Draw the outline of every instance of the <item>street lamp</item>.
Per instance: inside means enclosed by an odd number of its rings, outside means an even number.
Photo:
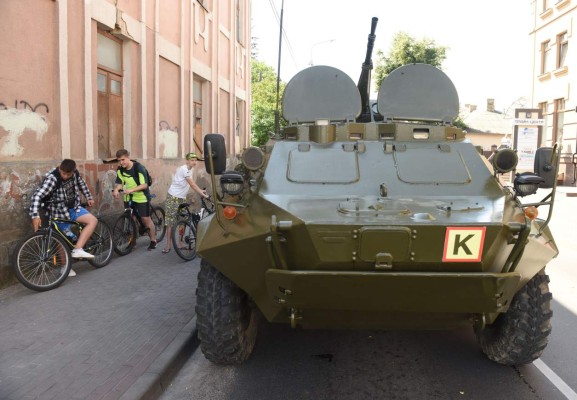
[[[317,42],[311,45],[310,54],[310,58],[309,65],[311,66],[315,65],[313,63],[313,48],[318,45],[331,42],[333,42],[337,39],[328,39],[330,40],[326,40],[318,42]]]

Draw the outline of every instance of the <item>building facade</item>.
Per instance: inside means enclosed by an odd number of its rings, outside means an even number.
[[[96,198],[96,211],[105,214],[121,209],[122,204],[111,196],[116,167],[115,152],[122,147],[128,149],[132,157],[144,163],[154,177],[153,192],[163,201],[174,169],[188,151],[202,153],[203,135],[216,132],[224,135],[228,153],[231,160],[250,144],[250,0],[1,0],[0,5],[0,32],[4,40],[0,42],[0,182],[0,285],[9,273],[10,253],[16,241],[30,229],[26,200],[47,171],[66,158],[74,159]]]
[[[466,104],[461,108],[460,113],[462,120],[467,126],[467,137],[473,144],[482,148],[484,154],[488,156],[491,154],[491,146],[496,145],[498,147],[502,145],[510,145],[510,141],[513,134],[513,117],[505,112],[498,111],[495,106],[495,99],[488,98],[485,106],[478,107],[478,105]]]
[[[534,45],[533,52],[533,68],[532,107],[540,109],[539,118],[545,119],[545,125],[538,141],[541,146],[551,146],[558,142],[563,145],[559,179],[566,185],[575,185],[575,168],[577,145],[577,44],[574,40],[574,29],[577,17],[577,0],[533,0],[533,26],[530,35]]]

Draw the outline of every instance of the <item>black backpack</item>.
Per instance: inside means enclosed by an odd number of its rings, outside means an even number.
[[[56,176],[56,184],[53,191],[42,198],[41,199],[41,207],[46,209],[48,205],[47,206],[47,202],[51,200],[54,194],[58,189],[62,187],[63,180],[61,176],[58,167],[48,173],[42,182],[41,187],[50,174]],[[73,177],[76,183],[78,180],[79,174],[78,170],[75,170]]]
[[[151,176],[145,167],[140,163],[134,160],[130,160],[135,164],[131,170],[132,171],[131,175],[135,181],[137,185],[141,184],[139,175],[139,171],[143,173],[147,182],[148,188],[144,192],[147,198],[150,200],[150,186],[152,185],[153,181]],[[118,166],[119,170],[124,174],[128,171],[121,166]]]

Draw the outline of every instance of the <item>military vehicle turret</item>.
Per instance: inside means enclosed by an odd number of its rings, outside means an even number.
[[[556,180],[540,176],[557,169],[558,149],[542,148],[538,159],[547,161],[535,171],[516,175],[513,185],[499,183],[502,174],[516,170],[517,156],[514,150],[502,149],[488,163],[460,129],[452,125],[458,114],[459,103],[456,88],[444,72],[427,64],[409,64],[396,69],[381,84],[375,108],[370,103],[365,85],[370,79],[370,51],[357,86],[344,72],[329,66],[315,66],[301,71],[287,84],[281,104],[287,127],[262,148],[246,148],[235,171],[225,171],[226,156],[223,136],[215,134],[205,135],[205,164],[216,188],[218,174],[221,185],[215,200],[217,212],[199,223],[197,235],[197,253],[202,257],[197,290],[197,323],[201,349],[208,359],[219,364],[240,364],[250,356],[257,336],[257,316],[262,314],[267,321],[305,328],[412,329],[447,329],[471,325],[485,354],[498,363],[514,365],[533,362],[545,348],[551,328],[551,298],[544,266],[559,253],[548,226],[553,206]],[[552,191],[541,201],[523,205],[523,197],[547,185]],[[535,219],[535,208],[543,205],[550,211],[546,219]],[[374,39],[374,20],[368,48]]]

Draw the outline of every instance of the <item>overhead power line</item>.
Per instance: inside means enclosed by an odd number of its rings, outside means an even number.
[[[282,30],[282,35],[287,46],[289,53],[294,64],[297,69],[299,68],[294,53],[293,49],[285,29],[284,30],[284,26]],[[276,19],[280,30],[280,19],[279,14],[274,4],[273,0],[269,0],[269,3]]]

